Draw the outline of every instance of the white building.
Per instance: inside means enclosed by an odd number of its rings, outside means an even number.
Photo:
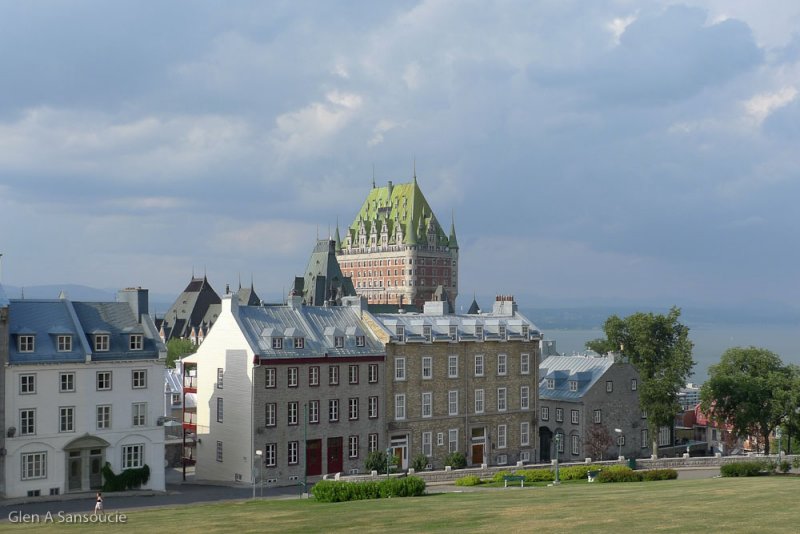
[[[34,496],[100,490],[103,484],[102,468],[107,462],[116,475],[129,468],[150,467],[150,478],[143,488],[164,491],[164,432],[157,422],[163,406],[164,392],[163,373],[166,351],[147,309],[148,290],[128,289],[119,292],[118,302],[73,302],[64,298],[56,300],[11,300],[8,307],[8,338],[1,341],[8,346],[8,359],[4,384],[5,446],[4,497]]]

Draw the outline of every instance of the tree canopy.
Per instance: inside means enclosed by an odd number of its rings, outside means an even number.
[[[182,358],[197,351],[197,346],[189,339],[179,339],[175,338],[168,341],[167,344],[167,353],[166,368],[173,368],[177,360]]]
[[[604,325],[605,339],[597,339],[587,343],[586,347],[601,353],[618,352],[634,366],[640,375],[639,397],[642,410],[646,411],[653,442],[653,453],[657,452],[656,438],[660,427],[672,425],[676,414],[679,410],[678,393],[691,375],[694,362],[692,358],[693,343],[688,338],[689,328],[679,322],[680,308],[672,307],[667,315],[639,312],[623,318],[614,315],[608,318]]]
[[[765,455],[770,453],[769,435],[793,410],[796,394],[792,386],[796,379],[792,368],[785,366],[778,355],[766,349],[751,346],[729,348],[721,357],[720,362],[709,368],[709,378],[704,384],[701,390],[701,408],[718,422],[732,425],[735,433],[740,437],[758,436],[764,439]]]

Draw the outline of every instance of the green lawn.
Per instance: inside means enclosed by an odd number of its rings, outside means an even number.
[[[768,477],[713,479],[607,484],[575,484],[550,487],[495,489],[490,488],[462,493],[436,494],[424,497],[323,504],[308,500],[243,501],[127,512],[127,525],[12,525],[6,522],[0,525],[2,532],[32,532],[64,530],[117,532],[171,533],[194,532],[298,532],[309,533],[338,531],[371,532],[593,532],[635,533],[642,532],[800,532],[799,477]]]

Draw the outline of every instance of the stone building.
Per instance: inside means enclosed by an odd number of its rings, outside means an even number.
[[[620,356],[612,354],[607,356],[590,355],[564,356],[551,356],[543,360],[539,367],[539,426],[541,461],[547,461],[555,457],[562,461],[581,461],[593,455],[588,452],[587,442],[596,432],[605,433],[613,442],[601,453],[604,459],[616,458],[620,453],[626,457],[649,457],[651,444],[648,435],[648,424],[639,404],[639,375],[631,364],[615,360]]]
[[[8,330],[8,311],[9,301],[6,296],[2,284],[0,282],[0,384],[5,384],[5,375],[8,362],[9,339]],[[3,451],[0,455],[0,496],[5,495],[6,436],[6,429],[8,428],[5,417],[5,391],[0,393],[0,451]]]
[[[427,302],[422,313],[377,314],[373,328],[386,346],[386,403],[387,439],[405,470],[417,454],[424,454],[432,468],[443,469],[447,454],[458,451],[465,455],[468,465],[502,465],[536,461],[538,457],[536,424],[539,330],[519,312],[513,297],[497,297],[491,313],[459,315],[446,313],[446,302]]]
[[[343,298],[356,295],[352,280],[343,274],[336,256],[336,241],[331,239],[317,241],[303,276],[295,277],[293,286],[295,294],[301,296],[304,304],[320,306],[325,305],[341,305]]]
[[[446,234],[419,187],[415,175],[412,182],[394,185],[391,181],[385,187],[373,187],[351,225],[346,229],[344,237],[336,230],[336,254],[345,276],[350,277],[358,294],[367,297],[369,304],[415,305],[420,310],[425,302],[433,300],[434,293],[440,285],[447,294],[449,303],[453,307],[458,294],[458,270],[459,250],[453,221],[449,233]]]

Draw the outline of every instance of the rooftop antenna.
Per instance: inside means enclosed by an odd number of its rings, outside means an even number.
[[[372,188],[374,189],[376,188],[375,177],[375,165],[373,162],[372,167]]]
[[[2,259],[3,255],[4,254],[0,253],[0,283],[2,283]],[[337,220],[337,227],[338,225],[338,218]]]
[[[416,159],[414,155],[413,162],[413,180],[415,184],[417,182],[416,171]]]
[[[238,276],[238,289],[240,290],[242,289],[241,280],[241,274],[239,271]]]

